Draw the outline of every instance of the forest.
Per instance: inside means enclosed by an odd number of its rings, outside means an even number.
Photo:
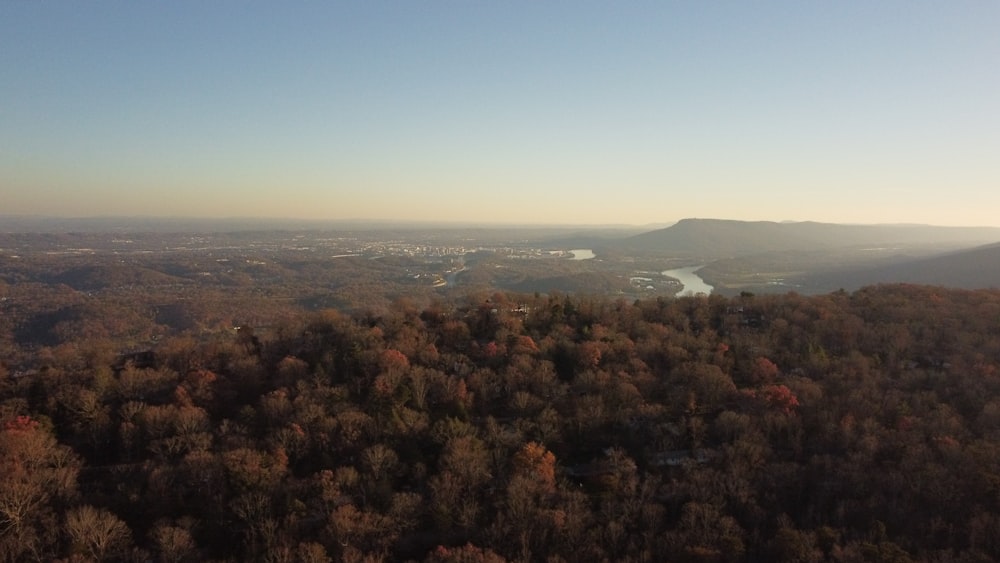
[[[662,297],[636,300],[583,295],[474,292],[455,298],[398,299],[378,310],[315,310],[282,314],[268,326],[210,331],[176,328],[142,351],[124,351],[111,339],[48,333],[40,345],[7,337],[0,372],[0,560],[356,562],[793,561],[974,562],[1000,560],[1000,291],[890,284],[812,296],[795,294]],[[268,296],[260,295],[240,303],[267,310]],[[116,334],[128,334],[129,317],[122,315]]]

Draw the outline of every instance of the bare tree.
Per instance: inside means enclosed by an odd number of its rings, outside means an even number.
[[[107,510],[93,507],[88,504],[68,510],[66,518],[66,530],[75,549],[98,561],[103,561],[113,557],[128,547],[131,542],[131,530],[117,516]]]

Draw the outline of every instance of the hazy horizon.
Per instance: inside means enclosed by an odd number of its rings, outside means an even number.
[[[456,228],[506,229],[513,228],[542,229],[577,229],[641,231],[665,229],[684,221],[716,221],[744,223],[797,224],[818,224],[861,227],[915,227],[973,229],[1000,229],[999,225],[961,225],[934,223],[897,222],[871,223],[831,221],[756,219],[752,220],[711,217],[684,217],[672,220],[644,223],[504,222],[463,221],[459,220],[352,218],[323,219],[255,216],[177,216],[155,215],[65,215],[9,214],[0,213],[0,231],[11,222],[38,226],[49,223],[91,225],[106,224],[118,228],[127,227],[132,222],[150,222],[162,225],[191,223],[201,226],[205,223],[216,222],[246,226],[257,224],[266,229],[296,228],[323,228],[327,226],[361,228],[367,230],[383,228],[445,229]]]
[[[823,4],[784,2],[702,4],[643,2],[621,6],[587,2],[288,4],[254,2],[80,3],[0,3],[0,54],[6,84],[0,91],[0,215],[76,218],[98,217],[449,223],[492,225],[665,226],[685,217],[754,221],[999,226],[1000,78],[993,67],[1000,58],[1000,3],[894,1]]]

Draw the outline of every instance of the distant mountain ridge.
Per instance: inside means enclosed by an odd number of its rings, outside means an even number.
[[[923,225],[856,225],[810,222],[786,223],[763,221],[756,222],[712,219],[683,219],[674,225],[627,238],[620,242],[620,250],[652,255],[688,256],[701,259],[712,259],[779,251],[813,250],[863,246],[920,245],[938,245],[973,246],[1000,241],[1000,228],[988,227],[946,227]]]

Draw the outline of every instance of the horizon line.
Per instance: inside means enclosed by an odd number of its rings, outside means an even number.
[[[801,224],[807,223],[852,226],[897,226],[1000,229],[1000,225],[962,225],[913,222],[839,222],[808,219],[785,220],[771,219],[739,219],[712,217],[684,217],[679,219],[644,223],[611,222],[607,223],[536,222],[470,221],[431,219],[357,218],[306,218],[259,216],[196,216],[174,215],[60,215],[0,213],[0,223],[7,221],[36,222],[79,222],[83,223],[104,222],[154,221],[161,223],[181,222],[206,223],[217,221],[229,223],[246,222],[271,224],[332,225],[368,226],[373,227],[468,228],[495,229],[510,228],[539,228],[562,229],[577,228],[600,229],[660,229],[669,227],[685,221],[721,221],[743,223]]]

